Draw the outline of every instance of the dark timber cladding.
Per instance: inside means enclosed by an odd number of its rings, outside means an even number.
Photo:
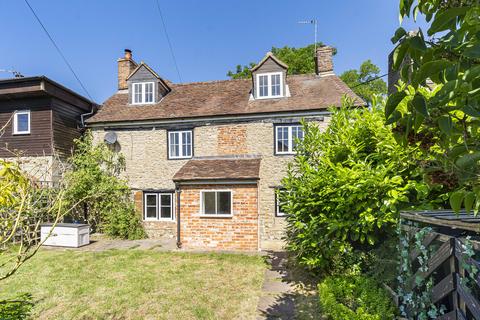
[[[439,307],[445,308],[445,313],[437,318],[442,320],[451,319],[471,319],[480,320],[480,272],[472,270],[480,270],[480,218],[471,213],[462,212],[458,213],[445,210],[433,211],[401,212],[402,228],[412,239],[424,227],[431,228],[428,233],[422,241],[422,246],[428,249],[429,253],[426,270],[420,268],[419,259],[422,249],[416,248],[410,251],[408,256],[409,262],[413,269],[413,276],[406,281],[412,291],[422,292],[428,289],[423,284],[430,280],[433,286],[427,294],[431,297],[432,303]],[[473,254],[466,251],[467,243],[472,246]]]
[[[97,106],[87,99],[45,77],[29,77],[0,80],[0,128],[6,127],[0,135],[0,157],[11,157],[16,155],[27,156],[33,156],[52,155],[55,150],[60,156],[67,156],[73,146],[73,139],[79,137],[81,132],[80,123],[81,115],[89,112]],[[30,134],[13,135],[13,114],[19,110],[30,110]]]

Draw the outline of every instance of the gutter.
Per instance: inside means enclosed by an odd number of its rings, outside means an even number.
[[[332,112],[321,110],[323,111],[312,111],[284,112],[278,112],[276,113],[272,112],[260,114],[241,115],[221,116],[209,116],[190,118],[164,119],[162,120],[138,120],[103,122],[102,121],[86,124],[90,127],[101,127],[107,129],[125,128],[146,126],[147,127],[158,125],[181,124],[187,124],[207,121],[213,123],[226,121],[226,122],[259,120],[278,119],[293,117],[318,117],[322,118],[326,116],[330,116]]]

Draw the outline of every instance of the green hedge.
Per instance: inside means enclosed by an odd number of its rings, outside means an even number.
[[[390,297],[385,289],[381,288],[375,280],[361,275],[343,276],[329,277],[319,284],[319,292],[320,304],[323,314],[334,320],[342,320],[346,319],[353,320],[386,320],[394,319],[396,313],[396,309]]]

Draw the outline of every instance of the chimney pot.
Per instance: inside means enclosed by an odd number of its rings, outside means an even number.
[[[131,60],[132,58],[132,51],[129,49],[125,49],[124,51],[125,53],[124,58],[128,60]]]
[[[322,46],[317,48],[316,57],[315,56],[316,68],[316,74],[322,76],[330,75],[334,74],[333,71],[333,62],[332,58],[334,50],[335,49],[329,46]]]

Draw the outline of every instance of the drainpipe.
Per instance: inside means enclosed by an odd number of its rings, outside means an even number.
[[[180,207],[180,198],[181,200],[180,194],[181,196],[180,184],[176,182],[175,187],[177,198],[176,214],[177,216],[177,248],[181,249],[180,248],[182,247],[181,238],[181,233],[180,235],[181,230],[181,226]]]
[[[84,117],[93,115],[94,114],[96,110],[94,109],[96,109],[94,104],[92,104],[91,111],[80,115],[81,121],[81,128],[83,129],[85,128],[85,124]]]

